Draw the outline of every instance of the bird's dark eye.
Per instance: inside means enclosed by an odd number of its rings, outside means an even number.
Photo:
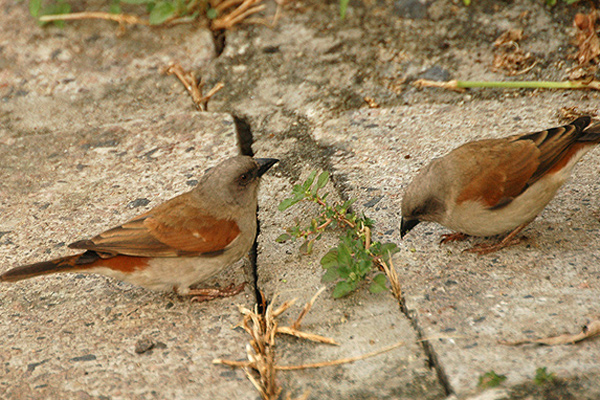
[[[251,177],[252,176],[248,173],[243,173],[245,174],[241,174],[238,179],[240,184],[246,184],[250,181]]]

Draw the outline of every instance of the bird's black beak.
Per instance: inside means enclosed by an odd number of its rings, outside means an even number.
[[[262,176],[265,173],[276,163],[280,160],[276,159],[270,158],[257,158],[255,160],[259,166],[259,168],[257,174],[258,177]]]
[[[401,238],[404,238],[405,235],[417,225],[421,222],[417,219],[411,219],[407,220],[403,218],[401,220]]]

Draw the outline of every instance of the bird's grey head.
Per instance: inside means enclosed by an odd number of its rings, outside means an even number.
[[[408,186],[403,197],[401,208],[402,215],[401,226],[401,236],[402,238],[419,223],[424,221],[439,222],[445,212],[445,205],[443,200],[446,190],[443,184],[444,180],[440,174],[444,173],[437,168],[437,160],[434,160],[431,164],[419,172],[413,180]]]
[[[271,168],[279,160],[268,158],[259,158],[255,159],[248,156],[236,156],[227,159],[207,171],[198,184],[198,190],[202,191],[204,196],[213,197],[217,197],[224,203],[243,206],[252,204],[256,204],[258,188],[261,176]]]

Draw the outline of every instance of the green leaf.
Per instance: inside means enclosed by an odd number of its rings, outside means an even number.
[[[332,267],[337,267],[338,265],[338,253],[337,249],[332,249],[322,257],[320,261],[321,264],[324,269],[328,269]]]
[[[348,279],[351,273],[352,273],[350,269],[346,266],[340,266],[337,268],[337,272],[341,279]]]
[[[556,378],[555,374],[551,372],[548,372],[546,367],[542,367],[544,368],[538,368],[536,369],[536,373],[534,379],[534,383],[539,386],[541,386],[545,384],[553,382]]]
[[[386,285],[387,279],[386,277],[382,272],[374,277],[369,289],[370,292],[375,294],[383,292],[388,290]]]
[[[143,4],[155,3],[155,0],[119,0],[124,3],[136,5]]]
[[[348,5],[349,4],[349,0],[340,0],[340,17],[342,20],[345,19],[346,14]]]
[[[320,189],[324,187],[328,183],[330,175],[328,171],[323,171],[319,176],[317,180],[317,188]]]
[[[308,241],[307,249],[306,253],[308,254],[312,253],[313,248],[315,240],[313,239],[312,239]]]
[[[156,6],[152,10],[149,17],[149,21],[151,25],[158,25],[163,23],[174,15],[175,11],[175,7],[171,2],[163,1],[156,4]]]
[[[329,268],[323,276],[321,280],[324,282],[332,282],[338,279],[339,277],[337,270],[337,268]]]
[[[350,293],[353,289],[352,284],[351,286],[348,282],[342,281],[337,283],[334,289],[333,293],[333,297],[335,298],[339,298],[344,296]]]
[[[390,256],[398,252],[399,250],[398,246],[394,243],[385,243],[380,246],[380,247],[378,251],[378,255],[380,255],[383,260],[386,264],[389,260]]]
[[[30,0],[29,3],[29,9],[30,15],[34,17],[34,18],[38,18],[40,16],[40,12],[42,7],[42,0]]]
[[[217,10],[213,8],[209,8],[206,13],[206,17],[211,20],[216,19],[218,16],[218,12]]]
[[[278,243],[284,243],[292,238],[291,237],[289,234],[285,233],[277,237],[275,240]]]
[[[503,382],[508,378],[504,375],[500,375],[496,374],[492,369],[491,371],[487,372],[479,377],[478,386],[482,388],[491,388],[499,386]]]
[[[317,182],[312,189],[311,194],[314,196],[316,196],[319,190],[324,187],[327,183],[329,179],[329,172],[325,171],[323,171],[319,176],[317,180]]]
[[[357,264],[357,273],[360,275],[361,279],[369,272],[372,268],[373,263],[370,257],[367,256],[367,258],[361,259]]]
[[[343,266],[349,266],[352,264],[352,260],[350,248],[344,243],[340,243],[338,246],[337,251],[337,257],[338,265]]]
[[[466,6],[469,6],[471,4],[471,0],[463,0],[463,4]]]
[[[109,13],[114,14],[119,14],[123,11],[122,10],[119,4],[115,2],[116,3],[111,4],[109,9]]]
[[[348,200],[342,205],[343,210],[344,209],[348,209],[351,205],[357,201],[357,198],[352,198]]]
[[[304,192],[308,191],[312,185],[316,176],[317,172],[316,170],[314,171],[312,171],[305,182],[303,183],[302,187]]]
[[[57,15],[66,14],[70,13],[71,9],[70,3],[59,2],[45,7],[40,11],[39,16],[46,15]],[[63,28],[65,25],[65,20],[56,20],[51,22],[56,26]],[[40,25],[44,25],[49,22],[39,22]]]
[[[299,251],[304,253],[306,254],[310,254],[312,251],[314,240],[310,239],[312,240],[305,240],[304,243],[300,246]]]
[[[278,207],[279,211],[283,211],[287,209],[298,202],[299,201],[294,198],[289,198],[282,200]]]

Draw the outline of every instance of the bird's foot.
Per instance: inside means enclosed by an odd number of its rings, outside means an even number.
[[[457,241],[462,241],[470,237],[466,234],[460,232],[456,232],[454,233],[441,235],[440,244],[444,244]]]
[[[497,243],[492,244],[488,243],[483,243],[479,244],[467,249],[462,251],[465,252],[474,253],[480,255],[488,254],[520,243],[524,238],[520,238],[508,237]]]
[[[245,282],[235,287],[233,283],[224,289],[214,288],[191,289],[186,295],[192,296],[190,301],[195,302],[202,302],[211,300],[222,297],[228,297],[233,296],[239,293],[244,289],[246,282]]]

